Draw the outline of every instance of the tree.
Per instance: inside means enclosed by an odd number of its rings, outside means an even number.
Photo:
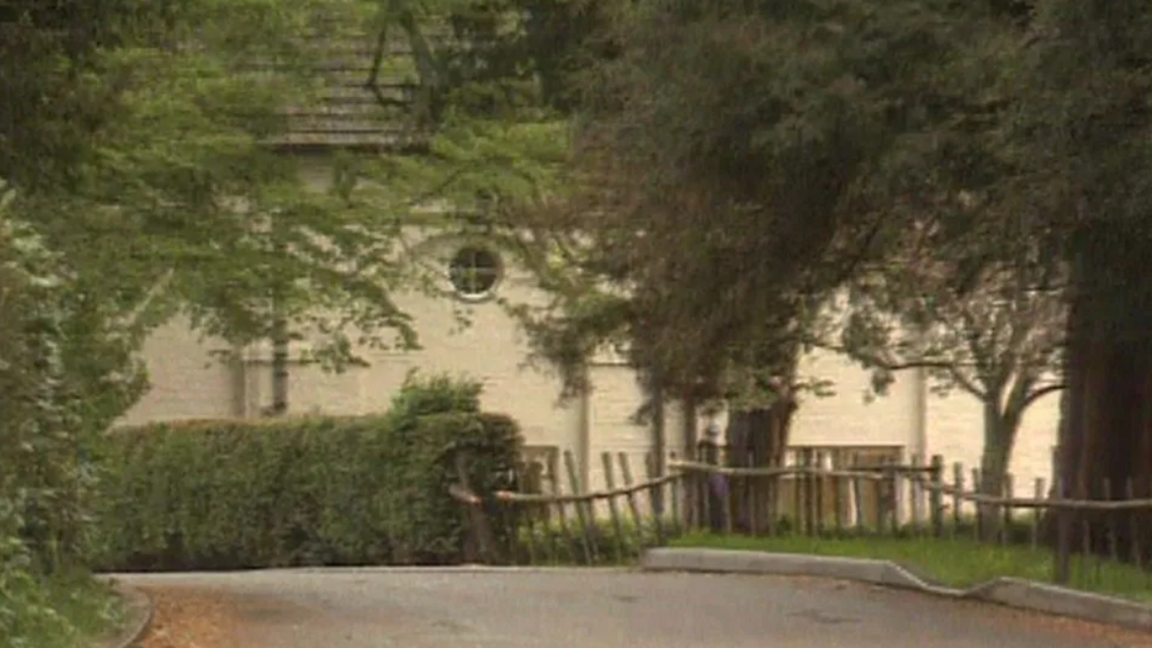
[[[927,369],[935,392],[944,394],[956,389],[978,399],[983,408],[983,446],[978,491],[991,496],[1002,496],[1013,446],[1025,411],[1039,399],[1063,387],[1060,375],[1066,307],[1063,290],[1068,280],[1061,261],[1031,238],[1015,233],[1002,222],[993,222],[959,236],[935,228],[911,229],[900,237],[903,243],[880,265],[858,275],[849,282],[846,297],[830,307],[828,333],[833,343],[817,344],[841,351],[874,371],[874,388],[881,394],[893,380],[895,371],[918,367]],[[979,209],[969,201],[965,209]]]
[[[307,64],[325,39],[300,39],[303,28],[317,13],[337,6],[322,0],[285,3],[258,0],[230,4],[203,0],[157,16],[155,22],[123,36],[118,48],[94,51],[87,76],[77,70],[71,78],[102,100],[102,111],[86,122],[91,132],[74,135],[74,164],[52,176],[35,172],[33,163],[56,155],[52,151],[26,150],[9,158],[8,172],[22,189],[20,209],[30,214],[50,246],[74,259],[92,294],[114,299],[121,314],[133,313],[132,323],[148,330],[178,311],[186,313],[199,331],[242,345],[273,338],[279,350],[288,338],[311,337],[315,360],[337,369],[354,360],[353,343],[415,345],[415,333],[407,316],[393,302],[389,293],[405,280],[391,216],[350,200],[339,177],[327,194],[304,185],[297,162],[268,144],[287,128],[285,108],[309,103],[318,80],[316,69]],[[58,122],[47,118],[43,128],[52,133]]]
[[[733,396],[731,388],[742,383],[772,401],[771,376],[789,381],[816,307],[863,262],[888,250],[878,231],[898,231],[941,184],[976,166],[973,154],[960,158],[965,164],[943,164],[962,149],[966,136],[952,121],[958,111],[982,113],[985,96],[968,92],[978,79],[958,83],[941,70],[974,75],[966,63],[977,43],[988,37],[985,9],[961,9],[947,3],[677,2],[653,0],[617,6],[605,38],[617,54],[598,63],[586,83],[576,147],[576,194],[536,225],[533,241],[548,240],[562,252],[537,259],[553,266],[549,281],[567,291],[551,312],[539,313],[535,328],[549,356],[573,366],[568,378],[579,381],[579,360],[603,340],[627,340],[634,365],[653,375],[652,382],[687,400]],[[921,172],[928,165],[939,165],[935,175]]]
[[[1102,498],[1105,480],[1110,482],[1111,497],[1122,496],[1130,479],[1136,496],[1148,495],[1152,432],[1147,424],[1149,378],[1152,374],[1152,356],[1146,321],[1152,310],[1152,294],[1141,278],[1152,248],[1152,230],[1149,225],[1149,132],[1152,116],[1148,100],[1152,82],[1152,7],[1140,2],[1037,0],[1033,43],[1015,61],[1014,87],[1019,104],[1014,120],[1005,124],[1004,138],[1011,141],[1021,173],[1009,180],[1018,208],[1035,216],[1055,237],[1071,267],[1071,304],[1067,332],[1066,377],[1069,384],[1059,443],[1059,494]],[[1117,542],[1125,556],[1132,540],[1127,524]],[[1105,531],[1093,521],[1088,528],[1091,538],[1101,542]],[[1142,521],[1140,534],[1150,532]]]

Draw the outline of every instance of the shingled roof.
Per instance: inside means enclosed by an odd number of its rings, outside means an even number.
[[[361,24],[350,23],[346,17],[337,24],[334,20],[307,36],[310,51],[316,62],[312,69],[321,84],[320,93],[308,104],[288,109],[286,133],[269,141],[275,146],[294,151],[336,149],[375,150],[404,150],[417,147],[427,140],[427,135],[415,130],[409,111],[418,82],[416,69],[408,39],[396,30],[381,46],[378,34],[371,33]]]

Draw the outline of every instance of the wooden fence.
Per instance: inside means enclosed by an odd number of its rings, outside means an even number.
[[[542,483],[522,475],[532,470],[522,466],[519,490],[480,494],[471,491],[463,469],[451,493],[467,512],[473,560],[494,563],[602,564],[627,562],[647,547],[664,545],[677,536],[694,532],[749,536],[798,535],[828,538],[870,536],[987,542],[1041,551],[1053,544],[1053,580],[1068,583],[1073,565],[1092,557],[1099,572],[1100,561],[1109,561],[1148,571],[1152,546],[1152,499],[1136,497],[1152,493],[1152,477],[1142,490],[1131,480],[1118,490],[1105,482],[1096,489],[1070,489],[1059,483],[1050,490],[1042,479],[1034,480],[1032,497],[1016,497],[1013,477],[1006,478],[1003,496],[976,493],[980,473],[936,456],[925,462],[915,457],[903,465],[890,459],[833,467],[816,452],[796,452],[790,465],[774,468],[720,466],[716,454],[701,454],[702,461],[669,456],[666,474],[658,475],[653,457],[646,456],[643,481],[637,481],[628,455],[604,453],[600,458],[607,488],[592,492],[582,491],[572,453],[562,453],[567,476],[567,492],[562,491],[555,469],[546,493]]]

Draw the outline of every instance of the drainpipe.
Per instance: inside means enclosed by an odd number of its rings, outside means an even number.
[[[245,351],[244,344],[234,343],[232,347],[231,356],[232,408],[233,416],[240,419],[248,418],[248,401],[249,395]]]
[[[585,364],[582,370],[585,374],[585,384],[589,386],[581,395],[580,399],[579,420],[579,433],[577,453],[582,488],[589,493],[592,489],[590,483],[591,427],[591,403],[590,364]]]
[[[913,417],[913,452],[918,455],[927,462],[928,440],[928,423],[927,419],[929,390],[928,385],[929,378],[927,369],[922,367],[916,367],[913,374],[915,382]]]

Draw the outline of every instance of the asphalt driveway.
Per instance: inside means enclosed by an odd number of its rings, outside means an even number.
[[[1063,619],[1050,618],[983,604],[952,601],[869,586],[814,579],[726,575],[636,573],[616,570],[495,570],[466,568],[426,570],[366,569],[281,570],[225,573],[117,576],[132,585],[204,592],[224,602],[238,620],[239,648],[801,648],[828,647],[863,648],[1104,648],[1145,645],[1144,637]]]

